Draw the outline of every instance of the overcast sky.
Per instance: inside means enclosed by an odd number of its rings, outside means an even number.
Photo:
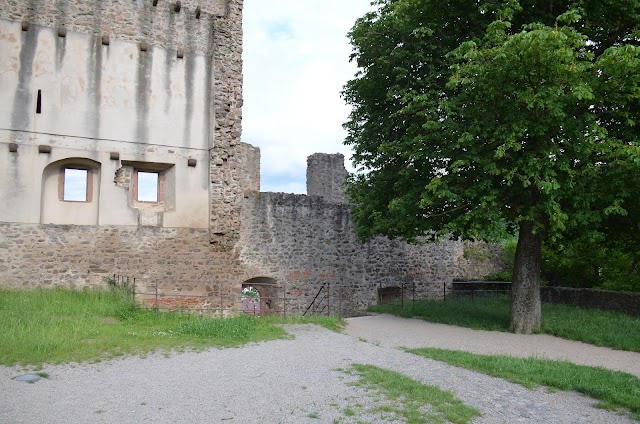
[[[355,64],[349,63],[351,48],[346,35],[357,19],[373,9],[369,0],[244,0],[244,76],[243,141],[261,148],[261,191],[296,193],[306,193],[306,157],[316,152],[345,154],[349,170],[350,149],[342,144],[346,134],[342,127],[348,116],[349,109],[340,96],[343,85],[356,74]]]

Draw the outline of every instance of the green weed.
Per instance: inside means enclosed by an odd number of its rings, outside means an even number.
[[[389,400],[393,402],[393,406],[386,405],[386,409],[382,409],[378,412],[388,412],[404,419],[408,424],[429,422],[440,423],[453,423],[457,424],[468,423],[473,419],[482,415],[480,411],[467,405],[456,399],[451,392],[444,391],[434,386],[426,385],[399,373],[370,365],[354,364],[351,371],[359,376],[359,380],[353,384],[369,389],[377,390]]]

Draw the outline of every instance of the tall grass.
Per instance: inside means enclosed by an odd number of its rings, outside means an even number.
[[[509,331],[509,305],[505,298],[492,298],[473,301],[462,299],[458,299],[443,301],[428,301],[404,302],[404,306],[399,304],[371,306],[370,311],[381,313],[387,313],[406,318],[420,318],[432,322],[453,325],[470,328],[498,331]]]
[[[621,314],[591,309],[583,309],[571,306],[544,303],[542,307],[542,333],[548,334],[592,344],[616,349],[640,352],[640,319]],[[416,317],[432,322],[493,331],[509,331],[509,300],[505,297],[486,297],[473,300],[466,298],[460,298],[444,301],[423,301],[401,305],[386,305],[371,307],[372,312],[388,313],[407,318]]]
[[[188,314],[174,313],[162,313],[158,315],[149,310],[132,310],[130,304],[119,290],[103,291],[94,290],[76,291],[61,289],[26,291],[0,290],[0,365],[41,365],[45,363],[79,362],[106,359],[128,354],[143,354],[159,350],[203,349],[210,347],[231,347],[251,342],[287,337],[286,333],[278,324],[288,320],[242,316],[226,319],[203,318]],[[336,329],[342,323],[339,318],[321,317],[298,322],[318,323]]]

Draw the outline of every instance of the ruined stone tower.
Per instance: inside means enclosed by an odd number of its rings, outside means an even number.
[[[413,246],[380,238],[363,245],[356,240],[343,187],[345,173],[342,155],[314,155],[309,158],[308,196],[259,192],[259,149],[241,142],[242,74],[242,0],[5,0],[0,11],[0,260],[0,284],[6,286],[97,286],[112,274],[123,274],[166,292],[207,296],[209,305],[217,298],[219,310],[232,311],[242,287],[250,283],[275,296],[285,297],[292,311],[302,311],[324,283],[343,286],[351,309],[361,309],[376,301],[375,287],[411,281],[423,289],[444,284],[467,269],[460,263],[462,244],[453,241],[441,245]]]
[[[2,91],[0,97],[1,142],[13,147],[3,149],[0,157],[3,180],[12,183],[0,186],[1,197],[12,201],[0,204],[0,217],[3,221],[48,224],[135,225],[166,227],[211,228],[211,240],[227,250],[238,231],[238,201],[244,188],[240,185],[251,182],[241,176],[243,148],[240,143],[242,94],[242,0],[193,1],[143,0],[62,0],[18,1],[8,0],[0,11]],[[70,185],[74,174],[86,190],[80,198],[65,197],[64,184]],[[140,191],[142,182],[153,185],[154,194],[144,197]]]

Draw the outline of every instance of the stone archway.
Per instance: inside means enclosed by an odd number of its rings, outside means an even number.
[[[251,293],[243,294],[241,300],[243,313],[251,315],[266,316],[278,314],[281,312],[281,307],[282,299],[278,298],[277,291],[278,287],[275,279],[266,277],[258,277],[247,280],[242,283],[242,291],[247,292],[251,289],[258,294]]]

